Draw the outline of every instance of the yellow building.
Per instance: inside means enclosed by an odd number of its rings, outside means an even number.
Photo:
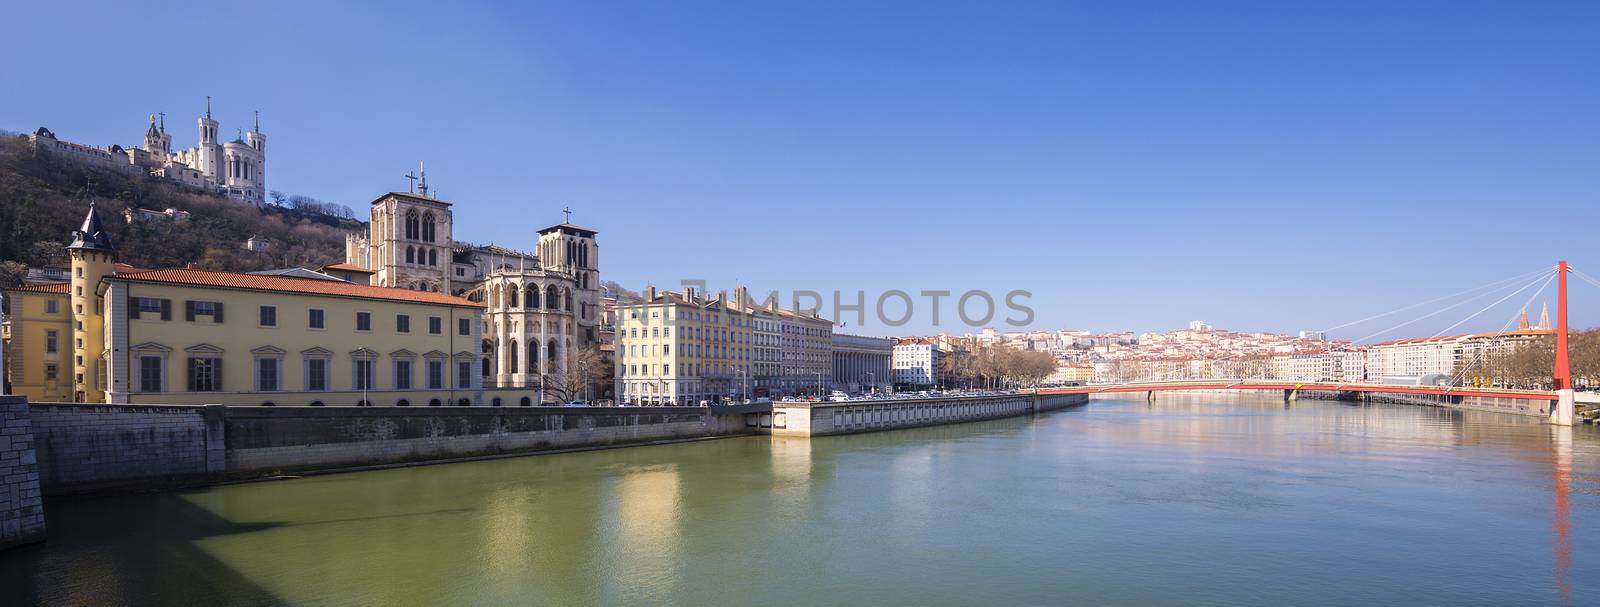
[[[84,228],[74,235],[72,283],[8,291],[22,313],[13,319],[7,354],[17,391],[42,400],[62,400],[64,383],[73,387],[66,395],[76,401],[150,404],[463,406],[485,404],[478,348],[483,317],[481,304],[448,294],[369,286],[337,280],[182,269],[139,270],[112,264],[114,250],[92,206]],[[62,323],[46,307],[65,296],[70,310],[57,303],[58,314],[71,315],[71,377],[49,382],[48,330],[61,331]],[[56,372],[63,373],[69,361],[59,361]]]
[[[0,392],[25,396],[32,402],[66,402],[72,399],[72,382],[67,373],[71,372],[72,341],[72,317],[70,313],[70,283],[58,283],[14,288],[5,290],[6,320],[4,335],[5,351],[3,373],[8,389]]]
[[[754,347],[753,315],[720,297],[706,298],[687,288],[681,293],[658,293],[647,287],[643,302],[617,306],[615,392],[620,402],[651,405],[694,405],[702,401],[718,401],[725,397],[743,398],[752,385],[751,376]]]

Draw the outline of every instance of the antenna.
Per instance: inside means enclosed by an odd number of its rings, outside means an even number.
[[[212,119],[211,110],[211,96],[207,95],[206,98],[206,115],[207,119]]]
[[[428,192],[428,186],[426,180],[425,164],[421,161],[419,161],[420,182],[418,186],[418,191],[422,196],[426,197]]]

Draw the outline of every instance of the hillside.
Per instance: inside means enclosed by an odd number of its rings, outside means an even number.
[[[292,266],[314,267],[343,260],[345,233],[365,231],[365,223],[310,210],[269,205],[263,209],[156,178],[132,176],[35,151],[24,137],[0,134],[0,287],[16,283],[26,266],[65,265],[64,245],[81,222],[92,197],[119,250],[119,261],[139,267],[171,267],[194,263],[205,269],[240,271]],[[191,213],[191,219],[126,222],[123,213],[128,207],[163,210],[170,207]],[[246,250],[243,243],[253,235],[269,245],[264,253]]]

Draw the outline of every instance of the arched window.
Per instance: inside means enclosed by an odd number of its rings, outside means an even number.
[[[512,339],[509,343],[509,367],[513,373],[519,369],[518,362],[518,356],[519,350],[516,339]]]
[[[427,242],[435,242],[436,234],[436,223],[432,212],[425,214],[422,220],[422,239]]]
[[[471,400],[467,398],[462,398],[457,401],[457,406],[466,407],[471,405]]]
[[[556,285],[550,285],[546,288],[545,307],[553,310],[558,309],[558,291]]]
[[[308,405],[310,406],[319,407],[324,406],[324,403],[321,401],[313,401]]]
[[[415,262],[415,250],[413,246],[408,246],[406,252],[406,263],[410,264]]]
[[[429,249],[428,254],[428,266],[437,266],[437,249]]]
[[[499,397],[494,397],[491,402],[491,406],[498,407],[502,406],[502,399]]]
[[[570,312],[572,309],[572,295],[570,290],[566,289],[562,289],[562,293],[564,305],[564,310]]]
[[[539,287],[535,284],[528,284],[526,287],[526,303],[529,308],[539,308]]]
[[[442,406],[441,400],[437,398],[429,400],[428,406],[433,407],[437,407]]]
[[[524,407],[531,406],[531,397],[524,396],[519,400],[519,405]]]
[[[553,362],[559,360],[557,356],[558,354],[558,347],[557,342],[554,338],[548,341],[547,355],[547,359]]]
[[[363,399],[357,402],[355,406],[362,407],[371,406],[369,401]]]
[[[530,341],[527,345],[527,373],[538,373],[538,349],[536,341]]]
[[[509,299],[509,308],[515,308],[519,307],[518,296],[520,291],[515,285],[509,285],[508,291]]]
[[[262,402],[261,406],[267,407],[271,407],[276,406],[274,402],[270,401]]]
[[[409,211],[405,217],[405,238],[413,240],[418,239],[420,235],[419,230],[419,224],[418,217],[415,211]]]
[[[402,407],[406,407],[410,406],[409,401],[405,399],[401,399],[396,402],[396,406]]]

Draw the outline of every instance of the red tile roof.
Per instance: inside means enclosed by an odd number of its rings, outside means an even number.
[[[275,276],[187,269],[160,269],[117,275],[107,279],[124,281],[306,294],[368,299],[397,301],[481,308],[483,304],[447,294],[353,284],[344,282]]]
[[[59,283],[49,283],[30,285],[26,285],[3,289],[6,291],[41,293],[70,294],[70,283],[66,282]]]

